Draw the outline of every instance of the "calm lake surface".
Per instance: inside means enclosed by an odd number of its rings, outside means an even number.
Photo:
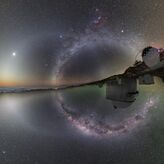
[[[127,109],[113,109],[111,101],[105,99],[105,88],[91,87],[85,87],[57,92],[51,91],[26,93],[0,94],[0,163],[3,164],[65,164],[89,164],[93,163],[104,164],[108,163],[117,164],[160,164],[164,163],[164,98],[163,88],[159,86],[155,86],[150,88],[140,88],[140,95],[132,106]],[[151,97],[158,98],[158,102],[156,102],[143,120],[136,126],[123,133],[119,133],[113,137],[114,136],[105,136],[101,135],[97,136],[85,127],[80,127],[80,121],[82,118],[90,116],[88,120],[95,119],[92,126],[96,126],[97,122],[108,122],[116,123],[130,117],[135,112],[143,109],[146,102]],[[72,113],[73,117],[69,117]]]

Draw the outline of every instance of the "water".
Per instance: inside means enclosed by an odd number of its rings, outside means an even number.
[[[140,163],[147,164],[158,164],[163,163],[164,149],[164,140],[163,136],[164,132],[164,123],[163,110],[164,102],[160,101],[156,106],[156,110],[151,110],[143,121],[133,129],[123,134],[121,133],[114,137],[108,136],[97,136],[93,133],[89,133],[85,128],[80,129],[76,124],[78,122],[74,119],[79,119],[91,115],[90,119],[95,118],[99,121],[104,121],[118,122],[132,115],[133,113],[138,111],[142,105],[150,95],[147,89],[143,90],[141,87],[141,93],[136,102],[128,109],[117,110],[112,108],[111,102],[105,99],[105,88],[99,89],[96,87],[84,87],[80,88],[57,92],[51,91],[29,93],[24,93],[0,94],[0,163],[3,164],[7,163],[28,164],[52,164],[84,164],[97,163],[104,164],[108,163],[117,164],[136,164]],[[73,116],[74,120],[70,120],[64,112],[61,106],[62,103]],[[162,101],[163,93],[160,87],[158,87],[156,96],[157,94]]]

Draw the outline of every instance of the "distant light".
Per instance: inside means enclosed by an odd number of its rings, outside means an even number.
[[[98,20],[101,20],[102,17],[100,16],[99,15]]]
[[[16,53],[14,52],[13,51],[12,56],[16,56]]]
[[[96,12],[100,11],[98,10],[100,9],[96,8]]]
[[[122,33],[124,33],[124,30],[121,30]]]
[[[63,37],[62,33],[61,35],[60,33],[59,38],[62,39]]]

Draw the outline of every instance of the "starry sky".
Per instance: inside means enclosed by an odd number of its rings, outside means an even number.
[[[97,80],[108,77],[112,75],[124,72],[126,68],[134,63],[136,57],[140,59],[138,55],[144,47],[150,45],[158,47],[164,47],[163,31],[164,27],[164,0],[158,0],[59,0],[0,0],[0,89],[3,87],[42,87],[80,83]],[[111,101],[105,98],[106,92],[105,85],[101,89],[97,86],[89,86],[59,91],[53,91],[16,94],[0,94],[0,163],[65,163],[101,163],[108,163],[125,164],[130,163],[159,164],[163,163],[164,151],[164,141],[163,137],[164,127],[163,111],[164,101],[163,85],[156,82],[155,85],[147,86],[138,85],[139,95],[134,103],[127,108],[115,109]]]
[[[85,82],[96,80],[110,76],[114,74],[121,73],[130,65],[134,63],[135,57],[144,47],[150,45],[162,47],[164,43],[163,35],[164,23],[163,19],[164,11],[163,9],[164,1],[160,0],[140,0],[136,1],[126,0],[70,0],[57,0],[53,1],[39,0],[0,0],[0,7],[0,86],[45,86],[60,85]]]

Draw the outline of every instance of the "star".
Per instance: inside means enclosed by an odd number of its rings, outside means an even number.
[[[99,10],[97,7],[95,11],[98,12]]]
[[[61,35],[60,33],[59,38],[62,39],[63,37],[62,33]]]
[[[16,56],[16,52],[14,52],[13,51],[12,56]]]

